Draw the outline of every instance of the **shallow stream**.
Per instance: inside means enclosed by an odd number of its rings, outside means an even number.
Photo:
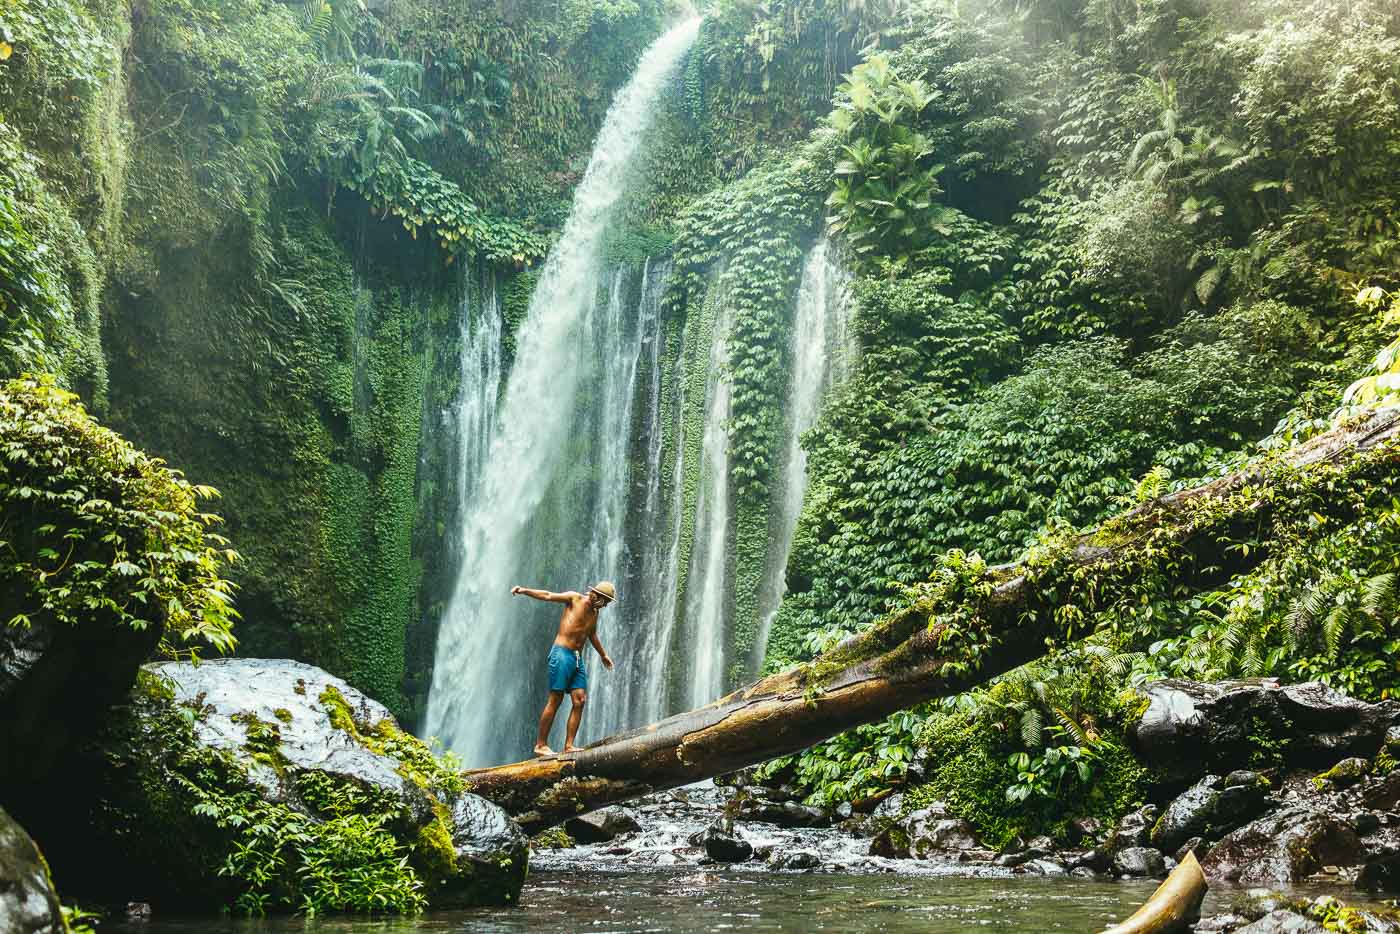
[[[713,863],[688,838],[718,817],[731,791],[705,783],[638,801],[632,808],[644,830],[605,843],[532,853],[532,868],[518,907],[432,912],[414,919],[159,919],[143,924],[103,926],[102,934],[287,934],[304,931],[352,934],[514,934],[520,932],[631,934],[670,932],[681,934],[716,931],[959,934],[966,932],[1094,932],[1131,914],[1157,886],[1153,880],[1098,881],[1062,875],[1047,877],[995,867],[926,860],[897,860],[868,856],[869,840],[835,829],[785,829],[758,823],[739,823],[739,832],[762,853],[812,852],[821,868],[804,871],[773,870],[760,858],[732,866]],[[1222,910],[1237,891],[1218,887],[1207,895],[1203,915]],[[1351,889],[1331,891],[1355,903],[1367,900]]]

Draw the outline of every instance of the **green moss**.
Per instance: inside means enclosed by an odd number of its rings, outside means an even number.
[[[452,822],[445,806],[437,803],[434,808],[436,818],[421,829],[414,846],[413,863],[423,875],[430,888],[457,875],[456,852],[452,837]]]
[[[555,826],[539,832],[530,839],[530,848],[535,849],[565,849],[574,847],[576,843],[572,837],[566,832],[562,826]]]
[[[285,724],[290,724],[294,718],[292,714],[287,708],[278,708],[274,710],[274,716],[280,721]]]
[[[232,715],[230,719],[244,726],[246,739],[244,747],[254,759],[281,772],[286,768],[287,760],[281,749],[281,736],[280,729],[276,724],[261,720],[252,712],[240,712]]]
[[[393,758],[399,763],[397,771],[420,787],[435,794],[450,795],[465,791],[469,787],[455,761],[449,756],[439,759],[424,741],[403,731],[388,717],[373,723],[361,723],[356,720],[352,709],[342,693],[332,685],[327,685],[318,698],[329,717],[333,727],[349,734],[357,744],[375,753]]]

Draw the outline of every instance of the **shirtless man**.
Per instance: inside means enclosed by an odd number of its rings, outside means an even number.
[[[586,595],[575,592],[558,593],[516,586],[510,591],[514,595],[524,595],[539,600],[564,604],[557,635],[549,654],[548,673],[549,697],[539,719],[539,732],[534,749],[535,755],[554,755],[546,742],[565,692],[571,695],[572,707],[568,718],[564,753],[576,751],[574,743],[587,697],[587,678],[582,656],[585,641],[591,642],[606,668],[612,669],[613,662],[601,645],[597,633],[598,611],[616,599],[616,592],[612,583],[604,581],[590,588]]]

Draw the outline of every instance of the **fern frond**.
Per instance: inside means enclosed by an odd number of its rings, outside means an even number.
[[[1067,712],[1061,708],[1055,707],[1053,711],[1056,719],[1069,735],[1073,737],[1076,745],[1083,746],[1089,745],[1089,740],[1085,731],[1081,724]]]
[[[1370,578],[1363,583],[1360,609],[1366,615],[1379,621],[1385,621],[1396,616],[1397,597],[1400,597],[1397,587],[1400,582],[1400,576],[1393,572],[1384,572]]]
[[[1344,635],[1352,628],[1352,609],[1346,605],[1341,605],[1334,608],[1327,616],[1323,623],[1322,633],[1328,660],[1335,660],[1339,653]]]
[[[1028,749],[1035,749],[1041,745],[1042,733],[1042,722],[1040,710],[1034,707],[1028,707],[1022,715],[1020,722],[1020,732],[1023,745]]]

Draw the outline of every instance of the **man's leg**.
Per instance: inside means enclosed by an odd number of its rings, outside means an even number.
[[[550,755],[554,752],[547,746],[547,738],[557,714],[557,710],[563,699],[564,692],[551,690],[547,701],[539,718],[539,730],[534,750],[537,755]]]
[[[571,692],[572,707],[567,721],[566,740],[564,748],[565,753],[575,749],[574,742],[580,723],[583,711],[587,698],[587,692],[581,688],[575,688]]]

